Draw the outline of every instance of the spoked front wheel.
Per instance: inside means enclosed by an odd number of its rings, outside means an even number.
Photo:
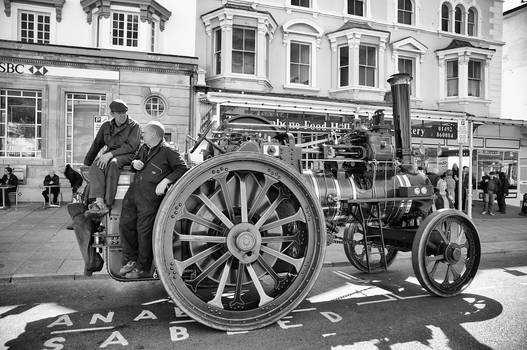
[[[281,161],[268,156],[246,152],[234,152],[213,158],[193,168],[185,174],[167,194],[159,210],[154,227],[154,253],[159,275],[167,291],[181,309],[194,319],[211,327],[223,330],[247,330],[265,326],[276,321],[288,313],[304,299],[314,283],[322,266],[325,249],[325,221],[320,205],[298,172]]]
[[[481,249],[477,229],[468,216],[456,210],[444,209],[433,213],[424,220],[420,226],[413,241],[412,254],[412,263],[415,274],[422,286],[431,293],[444,297],[458,295],[469,285],[476,274],[480,260]]]

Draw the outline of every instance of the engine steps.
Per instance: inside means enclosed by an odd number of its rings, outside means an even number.
[[[380,251],[379,249],[380,259],[381,263],[384,270],[387,271],[386,249],[384,241],[383,227],[381,218],[380,217],[380,209],[379,202],[371,202],[370,214],[367,219],[365,218],[362,207],[359,205],[357,205],[360,223],[362,226],[364,234],[363,239],[365,250],[366,261],[368,269],[370,273],[374,270],[371,265],[371,255],[375,254],[371,250],[370,244],[371,239],[375,238],[379,238],[380,242]],[[378,234],[370,234],[368,229],[369,225],[372,221],[376,222],[379,232]],[[375,217],[372,219],[371,217]]]

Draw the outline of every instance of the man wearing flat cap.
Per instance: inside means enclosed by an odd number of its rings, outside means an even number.
[[[143,138],[144,142],[132,163],[132,167],[136,172],[133,182],[124,197],[120,220],[120,233],[123,257],[123,266],[120,271],[121,275],[128,279],[137,279],[151,276],[150,272],[153,259],[152,242],[152,231],[157,211],[160,205],[168,185],[178,180],[188,169],[185,162],[177,151],[164,140],[164,127],[160,122],[152,121],[143,127]]]
[[[102,124],[89,151],[86,155],[83,163],[89,167],[90,190],[89,198],[95,198],[95,202],[90,205],[88,212],[98,215],[103,215],[107,213],[112,205],[115,197],[120,171],[123,166],[130,164],[140,143],[140,137],[141,131],[138,123],[133,120],[127,115],[128,107],[124,101],[118,99],[112,101],[109,106],[113,119]]]

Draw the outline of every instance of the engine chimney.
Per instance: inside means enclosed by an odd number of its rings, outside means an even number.
[[[393,105],[393,112],[392,110],[395,135],[395,139],[396,157],[400,159],[404,165],[408,165],[412,164],[411,135],[410,99],[409,89],[412,78],[411,76],[405,73],[399,73],[391,76],[388,81],[391,86]]]

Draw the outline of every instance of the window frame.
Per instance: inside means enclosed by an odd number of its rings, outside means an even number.
[[[450,32],[451,30],[451,25],[452,21],[451,14],[452,10],[450,4],[447,2],[443,2],[441,5],[441,30],[445,32]],[[443,9],[446,8],[447,12],[447,16],[446,19],[443,15]],[[445,19],[446,21],[446,30],[444,29]]]
[[[399,24],[410,25],[414,25],[414,18],[415,6],[412,0],[399,0],[397,2],[397,23]],[[409,23],[404,22],[405,18],[404,14],[405,15],[407,15],[410,14]],[[399,4],[402,1],[404,9],[400,7]],[[401,13],[403,16],[403,22],[401,22],[400,17]],[[409,4],[411,8],[407,10],[406,5]]]
[[[338,87],[340,88],[349,87],[351,82],[350,79],[351,66],[350,55],[349,45],[340,45],[342,46],[338,46],[338,80]],[[348,61],[346,65],[343,65],[342,62],[341,53],[343,49],[347,52],[347,59]],[[344,86],[342,83],[343,69],[346,69],[346,82],[347,82]]]
[[[483,63],[481,60],[473,59],[469,59],[468,66],[468,73],[467,80],[468,78],[467,95],[470,97],[479,98],[483,97],[481,95],[483,79],[484,79],[483,74]],[[476,63],[480,66],[478,68],[479,77],[471,76],[472,75],[470,74],[475,72],[474,68],[474,64],[476,64]],[[472,83],[477,82],[477,94],[471,94],[471,90],[472,86],[471,81]],[[472,64],[472,68],[473,68],[471,73],[471,62]]]
[[[111,15],[111,36],[110,38],[112,47],[126,48],[133,49],[139,49],[140,36],[139,23],[139,14],[132,12],[117,10],[112,10]],[[119,36],[115,37],[114,35],[116,30],[118,31],[122,29],[120,29],[114,27],[115,19],[115,15],[123,15],[125,19],[122,23],[123,23],[123,33],[124,35],[121,39]],[[136,38],[129,38],[129,31],[128,27],[129,19],[128,21],[130,15],[136,21],[132,21],[132,25],[135,24],[136,28],[135,32],[136,34]],[[118,42],[119,39],[123,40],[123,44],[115,43],[116,38]],[[130,39],[133,44],[135,40],[135,45],[127,45]],[[134,33],[133,27],[130,33]]]
[[[294,85],[305,86],[307,87],[312,86],[312,65],[313,67],[312,58],[312,51],[313,49],[311,43],[308,43],[294,40],[290,42],[289,49],[289,76],[288,80],[289,84]],[[298,65],[298,70],[299,76],[298,74],[299,81],[301,77],[301,68],[307,66],[308,70],[308,82],[307,84],[300,82],[292,82],[292,69],[294,64]],[[292,62],[292,55],[293,45],[299,45],[299,62]],[[307,64],[302,62],[302,47],[307,47],[309,51],[307,56],[309,61]]]
[[[457,34],[464,34],[465,26],[464,18],[465,12],[463,7],[459,5],[457,5],[454,10],[454,11],[453,32]],[[456,18],[458,17],[458,11],[459,9],[460,19]],[[459,23],[459,33],[457,28]]]
[[[221,68],[222,62],[221,56],[222,54],[222,35],[223,31],[220,27],[216,27],[213,31],[213,63],[214,75],[218,75],[222,73],[222,66]]]
[[[18,12],[17,26],[18,40],[25,43],[46,44],[51,44],[52,23],[51,18],[51,13],[31,10],[29,9],[20,9]],[[30,15],[34,16],[33,23],[33,28],[31,32],[33,36],[32,41],[24,40],[23,35],[24,30],[22,27],[23,20],[22,19],[23,15]],[[41,41],[37,38],[40,31],[38,29],[39,24],[38,19],[39,16],[49,19],[47,24],[48,28],[47,35],[47,41],[44,37]],[[43,34],[45,38],[46,31],[42,30]],[[46,22],[42,25],[46,26]],[[25,30],[29,32],[26,28]]]
[[[459,97],[459,80],[460,76],[459,71],[459,63],[458,59],[449,59],[451,60],[446,60],[445,64],[446,66],[446,97],[452,98],[453,97]],[[453,74],[457,74],[455,75],[449,76],[449,64],[452,64],[455,63],[455,68]],[[455,93],[449,93],[449,83],[455,83]]]
[[[412,78],[410,85],[410,96],[415,98],[416,90],[416,58],[414,57],[402,55],[399,55],[397,58],[397,69],[398,73],[405,73],[409,74]],[[401,60],[408,61],[411,63],[411,72],[409,73],[405,71],[404,72],[400,70],[400,62]]]
[[[346,12],[348,15],[360,17],[365,17],[366,15],[366,3],[364,3],[368,0],[346,0]],[[362,14],[359,14],[355,13],[355,8],[356,10],[358,2],[360,5]],[[350,11],[350,5],[354,6],[353,7],[353,11]]]
[[[378,64],[379,66],[378,57],[378,46],[366,43],[359,43],[359,59],[358,63],[359,67],[358,86],[365,87],[376,88],[378,84],[377,85],[378,75],[377,77],[378,71]],[[366,63],[361,63],[361,54],[360,52],[362,48],[370,49],[374,49],[374,58],[375,62],[373,66],[368,64],[369,59],[368,55],[368,51],[366,51]],[[370,69],[373,69],[373,85],[368,85],[368,74],[367,74]],[[361,68],[363,68],[365,73],[364,77],[366,82],[361,83],[361,78],[363,78],[363,74],[361,72]]]
[[[163,97],[158,94],[151,94],[144,99],[143,107],[146,113],[150,118],[155,119],[159,119],[165,116],[167,112],[167,102]],[[157,100],[154,105],[151,101],[155,99]],[[159,108],[160,105],[163,108]]]
[[[478,11],[473,7],[472,7],[468,9],[467,14],[467,35],[470,36],[478,36]],[[471,23],[470,19],[471,11],[473,14],[473,20]]]
[[[252,75],[253,76],[257,74],[257,29],[250,27],[233,25],[232,30],[232,40],[231,63],[231,72],[234,74]],[[252,31],[254,40],[253,51],[247,50],[246,48],[245,35],[246,31]],[[237,30],[242,30],[242,41],[243,49],[234,49],[234,42],[235,38],[234,32]],[[235,65],[234,64],[234,52],[240,52],[242,55],[242,61],[241,63],[242,71],[238,72],[234,70]],[[245,72],[245,59],[246,55],[252,55],[253,59],[252,70],[254,71],[251,73]]]
[[[313,7],[313,1],[311,0],[290,0],[290,5],[295,7],[312,9]],[[308,5],[306,6],[301,5],[301,4],[303,1],[307,1]],[[293,1],[298,1],[299,4],[297,5],[293,4]]]

